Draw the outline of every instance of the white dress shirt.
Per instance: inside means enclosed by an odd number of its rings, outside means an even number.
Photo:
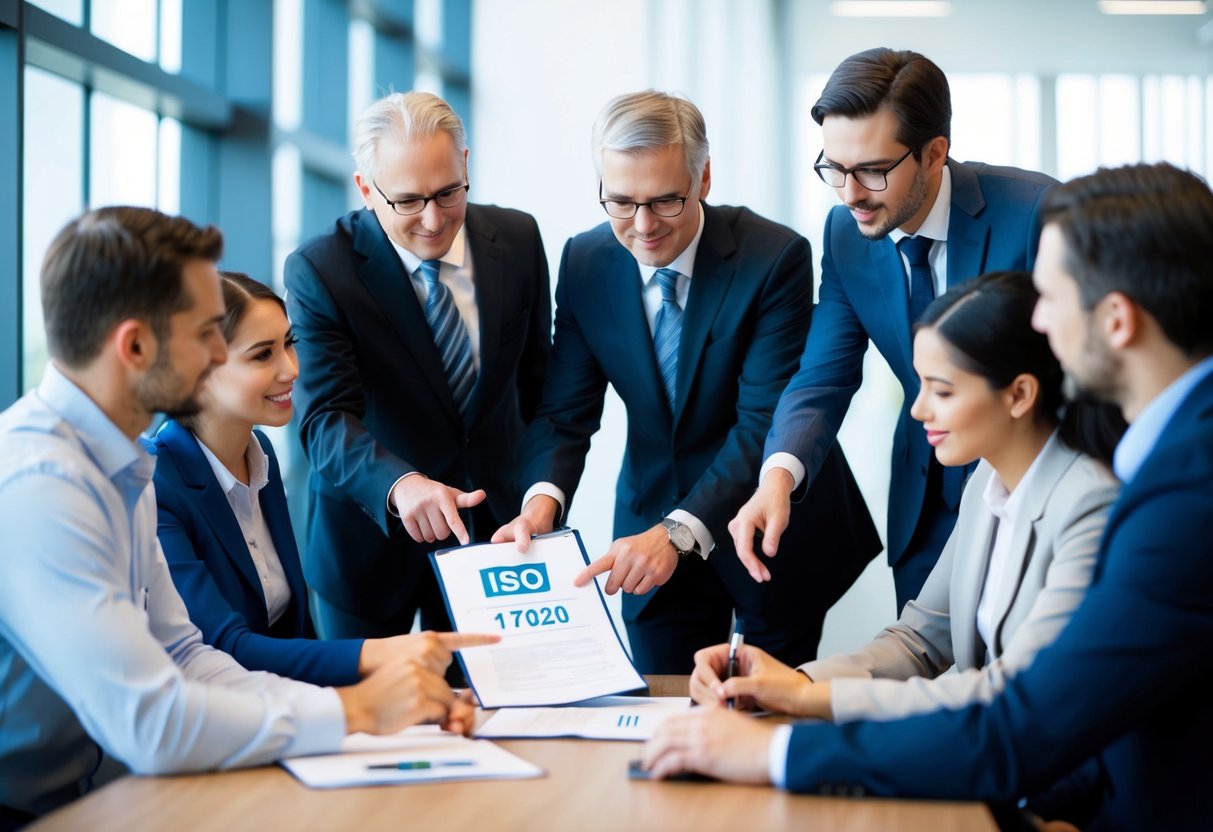
[[[0,538],[5,542],[0,564],[0,665],[5,679],[0,691],[0,803],[37,813],[59,806],[87,789],[104,751],[139,773],[187,772],[265,764],[281,757],[337,751],[346,731],[341,702],[335,691],[246,670],[228,655],[205,644],[175,588],[158,541],[156,500],[151,483],[155,460],[115,426],[93,400],[51,365],[39,385],[0,416]]]
[[[890,231],[888,236],[894,245],[906,236],[924,236],[936,240],[928,254],[933,278],[935,298],[947,291],[947,243],[950,220],[952,184],[950,170],[945,164],[942,172],[940,188],[929,214],[915,235],[908,235],[898,227]],[[795,488],[799,488],[807,473],[804,464],[793,454],[785,452],[776,452],[766,459],[760,470],[758,481],[760,485],[771,468],[780,467],[792,474]],[[905,273],[908,294],[911,279],[909,262],[905,254],[899,252]]]
[[[705,220],[702,204],[695,202],[699,212],[699,221],[696,234],[686,248],[667,266],[659,267],[637,263],[641,279],[643,303],[650,334],[655,334],[656,320],[663,302],[663,295],[655,275],[659,268],[669,269],[678,273],[676,288],[677,303],[685,311],[698,247],[702,234]],[[692,532],[698,545],[700,554],[705,560],[714,548],[714,538],[701,520],[683,509],[674,509],[666,516],[687,526]],[[558,520],[564,516],[567,502],[564,491],[551,482],[540,482],[532,485],[523,496],[522,503],[524,507],[532,497],[542,494],[554,498],[559,504]]]
[[[259,494],[268,482],[269,462],[267,455],[254,435],[250,434],[245,454],[249,478],[248,486],[240,482],[198,437],[194,437],[226,496],[243,534],[251,557],[259,577],[266,605],[268,621],[271,626],[278,621],[291,602],[291,590],[259,502]]]

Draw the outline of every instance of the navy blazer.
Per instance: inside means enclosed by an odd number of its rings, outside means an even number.
[[[434,340],[403,264],[372,211],[359,209],[339,219],[332,230],[309,241],[289,256],[284,267],[288,312],[299,341],[300,376],[295,388],[302,445],[310,463],[307,541],[303,562],[308,584],[327,602],[367,619],[388,621],[410,607],[419,579],[432,573],[425,554],[437,544],[414,543],[386,504],[390,489],[399,478],[413,471],[462,489],[484,488],[491,528],[472,527],[473,538],[484,540],[519,511],[518,456],[523,432],[538,403],[550,350],[551,300],[547,261],[536,222],[529,214],[497,207],[469,204],[464,227],[473,263],[480,332],[480,369],[465,422],[455,404]]]
[[[763,453],[764,459],[777,452],[793,453],[806,467],[806,482],[811,482],[835,439],[853,396],[862,381],[863,360],[870,339],[882,353],[906,393],[893,443],[887,534],[889,564],[895,564],[907,548],[924,504],[929,459],[933,452],[920,425],[909,414],[920,384],[913,368],[906,271],[895,245],[889,237],[874,241],[863,236],[844,205],[833,207],[826,221],[819,300],[800,365],[779,402]],[[1031,270],[1040,231],[1039,205],[1054,180],[1044,175],[1011,168],[948,160],[952,189],[947,248],[947,285],[951,287],[990,270]]]
[[[1213,378],[1210,374],[1188,395],[1134,479],[1124,486],[1110,513],[1090,589],[1065,630],[991,703],[894,722],[795,726],[786,768],[789,788],[809,792],[858,784],[875,794],[1006,801],[1042,790],[1088,756],[1097,755],[1104,775],[1103,807],[1092,828],[1157,829],[1208,829],[1213,779],[1213,541],[1207,525],[1213,516]]]
[[[793,372],[812,313],[812,269],[808,242],[801,236],[742,207],[704,206],[705,219],[681,326],[675,404],[672,409],[660,376],[642,298],[643,287],[637,262],[605,223],[570,240],[564,248],[556,294],[557,307],[552,365],[541,409],[526,435],[524,484],[551,481],[571,499],[579,483],[592,434],[598,430],[608,381],[627,407],[627,441],[616,491],[614,535],[619,538],[649,529],[673,509],[684,509],[706,524],[717,545],[709,561],[736,600],[742,592],[753,594],[756,608],[761,587],[749,577],[736,556],[727,524],[753,492],[761,460],[760,451],[779,394]],[[791,573],[788,615],[803,614],[804,593],[830,594],[821,609],[827,608],[881,548],[869,514],[839,448],[815,498],[796,513],[816,512],[815,523],[796,522],[789,550],[801,555],[768,561],[774,575]],[[622,603],[625,619],[631,620],[662,587],[640,596],[625,593]],[[799,531],[811,532],[812,538],[795,538]],[[813,570],[814,580],[803,580],[805,570]],[[822,583],[827,572],[836,580]]]
[[[292,600],[274,632],[288,632],[290,637],[271,636],[264,593],[244,535],[225,494],[192,432],[170,419],[150,442],[156,457],[154,484],[158,506],[158,535],[176,587],[206,642],[228,653],[249,670],[263,670],[313,684],[339,686],[357,683],[362,640],[318,641],[308,612],[307,592],[288,512],[278,461],[269,441],[259,430],[254,433],[269,458],[268,484],[259,492],[259,504],[291,590]]]

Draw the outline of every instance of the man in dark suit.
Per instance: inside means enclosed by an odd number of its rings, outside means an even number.
[[[1071,387],[1119,404],[1130,425],[1113,460],[1124,486],[1109,515],[1090,589],[1065,630],[989,704],[886,723],[807,724],[777,729],[712,708],[669,725],[648,749],[648,759],[661,775],[688,768],[748,782],[774,781],[799,792],[835,791],[1008,801],[1041,790],[1088,756],[1097,755],[1102,804],[1090,828],[1207,829],[1213,774],[1208,752],[1213,740],[1213,666],[1213,542],[1207,530],[1213,507],[1213,264],[1206,252],[1213,235],[1213,193],[1198,177],[1165,164],[1106,169],[1063,185],[1048,198],[1034,278],[1041,295],[1033,318],[1065,368]]]
[[[748,580],[732,550],[724,525],[749,494],[772,410],[795,365],[812,311],[810,250],[804,238],[743,208],[704,205],[711,184],[708,144],[702,116],[690,101],[648,91],[616,98],[602,112],[594,130],[594,157],[600,173],[600,201],[611,220],[570,240],[564,250],[556,296],[557,308],[552,366],[539,414],[526,435],[523,483],[530,486],[520,518],[500,530],[494,540],[516,539],[524,549],[530,534],[549,530],[565,514],[580,478],[591,436],[599,426],[606,384],[613,384],[628,410],[628,442],[617,486],[613,546],[578,576],[580,584],[609,571],[606,592],[626,591],[622,607],[636,664],[646,673],[688,673],[696,650],[727,637],[733,610],[747,627],[747,638],[789,658],[815,654],[824,613],[880,548],[871,520],[840,450],[830,453],[820,482],[792,522],[793,540],[804,544],[779,563],[784,582],[760,585]]]
[[[819,301],[800,367],[781,397],[765,447],[759,488],[730,526],[740,556],[756,581],[769,579],[764,562],[754,554],[754,531],[763,531],[762,553],[776,555],[794,494],[813,481],[861,382],[864,355],[871,339],[891,367],[905,393],[893,444],[886,550],[894,575],[898,611],[920,591],[955,523],[963,481],[972,468],[943,469],[938,463],[921,427],[908,413],[920,386],[911,361],[911,325],[932,298],[950,287],[989,270],[1030,270],[1039,234],[1038,204],[1054,180],[1038,173],[949,159],[951,106],[947,79],[935,64],[917,53],[874,48],[845,59],[830,77],[811,114],[823,128],[824,147],[814,167],[823,182],[835,188],[842,203],[830,212],[825,228]]]
[[[517,211],[467,203],[467,153],[462,122],[444,101],[428,93],[393,94],[373,104],[356,124],[355,181],[366,207],[340,218],[333,230],[304,244],[286,260],[287,308],[297,334],[301,374],[296,388],[302,443],[311,466],[305,573],[309,587],[317,594],[314,615],[325,638],[382,637],[409,631],[418,608],[426,628],[450,629],[425,552],[452,535],[460,542],[487,535],[517,510],[518,450],[523,432],[537,405],[550,351],[550,288],[544,251],[534,218]]]

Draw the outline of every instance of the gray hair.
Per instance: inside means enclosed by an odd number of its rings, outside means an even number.
[[[701,176],[709,154],[709,147],[703,115],[692,102],[684,98],[652,90],[619,96],[608,102],[595,121],[592,137],[592,151],[595,170],[601,175],[602,152],[607,150],[628,153],[649,151],[680,143],[684,147],[688,170],[694,181]]]
[[[447,102],[435,95],[425,92],[391,93],[376,101],[362,113],[355,125],[353,156],[360,172],[373,181],[378,170],[378,156],[380,144],[385,140],[394,140],[402,144],[431,136],[440,131],[447,133],[460,153],[466,150],[466,137],[463,123]]]

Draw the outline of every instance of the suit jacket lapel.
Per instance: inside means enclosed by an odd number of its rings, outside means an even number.
[[[274,546],[283,569],[294,601],[296,632],[307,632],[310,626],[307,616],[307,589],[302,570],[293,530],[291,525],[279,466],[267,439],[257,434],[257,439],[268,456],[269,466],[268,484],[259,492],[258,500]]]
[[[678,359],[674,424],[678,425],[701,360],[710,330],[731,284],[735,267],[728,261],[736,249],[736,243],[727,222],[708,206],[704,205],[704,229],[695,258],[694,270],[683,317]]]
[[[890,238],[886,237],[867,246],[871,263],[869,273],[877,278],[873,283],[875,289],[881,293],[888,318],[887,323],[894,336],[893,340],[898,345],[904,365],[901,375],[907,372],[913,377],[912,344],[909,322],[908,276],[900,254]]]
[[[431,331],[399,256],[372,213],[367,211],[358,216],[359,221],[355,224],[354,249],[366,259],[359,269],[359,277],[395,329],[435,394],[448,410],[450,418],[457,420],[461,418],[451,392]]]
[[[952,287],[984,272],[989,241],[990,229],[987,223],[977,218],[986,205],[976,174],[964,165],[948,160],[952,183],[952,202],[949,218],[947,254],[947,288]]]
[[[479,341],[480,367],[475,386],[471,395],[467,417],[469,423],[473,422],[487,396],[486,391],[496,377],[494,370],[500,344],[503,315],[512,305],[507,302],[509,277],[506,273],[501,247],[496,241],[496,229],[479,211],[475,205],[469,205],[465,225],[466,234],[474,271],[474,281],[479,321]]]
[[[247,542],[229,502],[193,435],[176,422],[169,422],[161,432],[162,441],[171,451],[180,471],[185,485],[195,491],[197,504],[236,571],[261,600],[260,610],[265,611],[265,598],[260,579],[248,549]]]
[[[954,557],[967,565],[962,585],[956,597],[961,602],[951,612],[952,620],[967,622],[964,630],[969,644],[955,645],[954,656],[958,661],[969,661],[968,667],[980,667],[984,665],[986,648],[976,625],[976,615],[987,576],[997,522],[995,517],[982,505],[980,522],[970,535],[959,541]]]

